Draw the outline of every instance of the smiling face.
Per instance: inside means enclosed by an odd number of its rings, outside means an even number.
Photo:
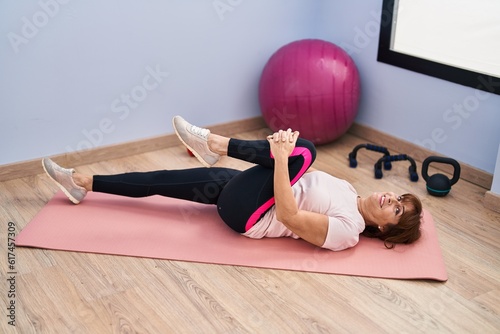
[[[414,209],[410,203],[402,203],[402,197],[390,192],[383,193],[374,193],[370,196],[360,200],[360,210],[364,218],[367,225],[377,226],[383,230],[386,225],[389,224],[395,225],[398,223],[401,216],[405,211]]]

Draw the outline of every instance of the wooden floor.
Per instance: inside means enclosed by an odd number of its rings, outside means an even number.
[[[376,153],[360,150],[357,169],[349,169],[346,157],[355,145],[367,142],[350,135],[346,135],[335,143],[319,147],[315,167],[350,181],[362,196],[375,191],[413,192],[421,196],[424,206],[433,214],[449,277],[446,283],[417,280],[392,280],[180,262],[138,258],[20,248],[15,249],[15,298],[9,298],[7,247],[8,222],[13,222],[17,232],[21,231],[58,190],[44,174],[0,183],[2,229],[0,235],[2,290],[0,296],[2,303],[0,333],[296,333],[500,333],[500,215],[483,207],[482,200],[486,190],[462,180],[455,185],[448,197],[436,198],[426,194],[424,181],[409,182],[407,162],[395,163],[392,171],[384,171],[384,179],[376,180],[373,175],[373,165],[380,156]],[[195,158],[189,157],[181,145],[153,152],[79,167],[79,171],[96,174],[181,168],[199,166]],[[15,301],[16,328],[9,325],[7,304],[11,300]],[[247,164],[224,157],[220,165],[244,169]],[[239,134],[240,138],[262,138],[268,131],[262,130]]]

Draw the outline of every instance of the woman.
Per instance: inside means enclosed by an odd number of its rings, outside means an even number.
[[[251,238],[284,237],[300,238],[314,245],[336,251],[355,246],[358,242],[360,234],[384,240],[386,247],[391,249],[395,243],[412,243],[420,237],[420,218],[422,207],[420,200],[412,194],[397,196],[393,193],[376,193],[361,199],[350,184],[323,172],[310,168],[315,159],[316,151],[312,143],[299,137],[299,132],[290,130],[277,132],[263,140],[242,140],[220,136],[188,123],[178,115],[172,120],[175,132],[186,147],[207,167],[211,167],[224,155],[257,164],[244,171],[216,167],[129,173],[113,175],[84,175],[57,165],[48,158],[41,161],[46,172],[58,185],[73,203],[77,204],[91,191],[133,197],[158,195],[216,205],[220,216],[227,225],[237,232]]]

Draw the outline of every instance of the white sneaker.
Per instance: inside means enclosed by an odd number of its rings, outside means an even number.
[[[209,150],[208,143],[208,137],[210,133],[210,130],[192,125],[185,120],[180,116],[175,116],[172,121],[174,129],[181,142],[191,151],[204,166],[210,167],[219,161],[220,155]]]
[[[86,189],[75,184],[72,175],[74,173],[74,169],[66,169],[61,167],[48,158],[44,158],[42,161],[42,165],[45,171],[49,176],[59,187],[71,201],[75,204],[79,204],[83,200],[87,193]]]

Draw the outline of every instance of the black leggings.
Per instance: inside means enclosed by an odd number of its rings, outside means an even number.
[[[213,167],[209,168],[196,168],[180,170],[164,170],[148,172],[136,172],[113,175],[95,175],[93,179],[93,191],[98,192],[133,197],[143,197],[158,195],[208,204],[216,204],[220,216],[227,225],[237,232],[243,233],[249,230],[274,204],[274,191],[273,187],[274,163],[267,140],[240,140],[231,138],[229,142],[228,151],[228,156],[257,164],[249,169],[242,171],[226,168]],[[309,141],[299,138],[293,151],[289,158],[288,168],[292,185],[303,175],[315,160],[316,152],[314,145]]]

